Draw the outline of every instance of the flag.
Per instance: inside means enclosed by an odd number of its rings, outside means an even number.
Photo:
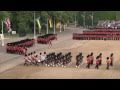
[[[59,22],[56,24],[56,28],[60,28],[61,23]]]
[[[84,11],[82,15],[81,14],[82,18],[84,18],[86,17],[86,13]]]
[[[9,32],[13,31],[11,29],[11,23],[9,18],[6,18],[4,22],[6,26],[6,28],[8,31]]]
[[[38,19],[36,19],[39,29],[40,31],[41,27],[40,20]]]
[[[49,21],[48,19],[50,27],[51,29],[53,27],[52,23],[52,20],[49,16]]]
[[[93,15],[89,15],[91,19],[93,19]]]
[[[84,18],[85,18],[85,15],[82,14],[81,16]]]

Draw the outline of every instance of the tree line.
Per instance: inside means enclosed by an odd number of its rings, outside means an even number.
[[[85,12],[85,24],[89,26],[91,26],[92,21],[90,17],[90,16],[92,13],[93,12],[93,20],[94,18],[93,22],[95,26],[97,24],[99,20],[119,20],[120,18],[120,13],[119,11],[35,11],[36,15],[36,18],[40,17],[41,30],[46,30],[47,19],[50,17],[53,21],[55,19],[56,22],[61,22],[64,26],[64,24],[75,23],[76,20],[77,24],[78,25],[83,26],[83,21],[84,23],[83,19],[84,20],[82,16],[84,13]],[[0,23],[3,20],[5,20],[5,18],[9,17],[11,22],[11,27],[13,31],[15,31],[20,34],[33,33],[34,27],[34,11],[0,11]],[[4,32],[7,33],[7,30],[5,30],[5,25],[4,27]],[[38,28],[38,27],[36,24],[36,32]],[[0,31],[1,29],[1,23],[0,25]]]

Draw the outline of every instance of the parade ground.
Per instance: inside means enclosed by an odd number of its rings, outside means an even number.
[[[43,52],[45,51],[46,53],[55,52],[57,53],[62,52],[64,53],[71,52],[73,57],[72,58],[72,64],[71,64],[66,67],[50,67],[39,65],[41,66],[30,65],[32,66],[24,66],[24,56],[20,55],[12,54],[7,54],[5,50],[5,47],[0,46],[0,79],[120,79],[120,41],[118,40],[105,40],[107,41],[101,40],[73,40],[72,37],[73,32],[78,32],[80,33],[84,30],[81,28],[69,28],[62,32],[57,32],[58,38],[58,39],[53,41],[52,44],[52,46],[39,44],[36,43],[35,46],[34,46],[29,49],[28,48],[28,52],[35,51],[38,53]],[[92,52],[93,52],[95,57],[100,53],[102,53],[103,60],[102,62],[102,66],[98,69],[99,70],[95,69],[95,63],[94,61],[94,65],[89,69],[86,68],[86,56],[91,53]],[[114,53],[114,65],[108,70],[106,70],[106,58],[108,55],[109,57],[111,53]],[[84,57],[83,59],[83,63],[81,64],[80,68],[75,68],[76,56],[80,53],[78,52],[82,52]],[[27,38],[33,38],[30,36],[25,36],[27,37],[17,38],[19,37],[13,38],[14,37],[7,38],[5,39],[5,43],[10,42],[21,40]],[[1,41],[0,43],[1,45]]]

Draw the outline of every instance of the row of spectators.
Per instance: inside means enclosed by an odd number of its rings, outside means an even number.
[[[120,27],[120,21],[118,20],[119,21],[111,20],[113,21],[107,20],[103,21],[99,21],[97,25],[97,27],[106,28],[119,29]]]

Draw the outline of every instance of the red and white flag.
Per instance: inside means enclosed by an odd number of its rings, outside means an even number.
[[[6,26],[6,28],[8,31],[9,32],[13,31],[11,29],[11,23],[9,18],[6,18],[4,22]]]

